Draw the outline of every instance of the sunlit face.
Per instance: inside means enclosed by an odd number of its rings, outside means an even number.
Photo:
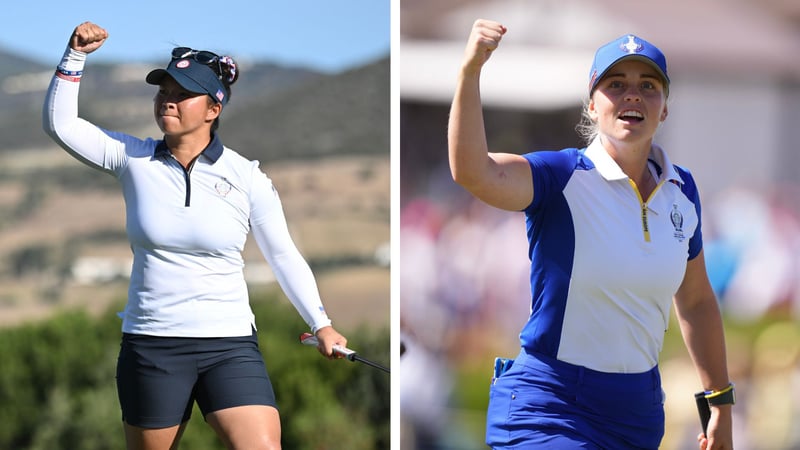
[[[632,142],[651,140],[657,130],[660,123],[666,119],[668,113],[667,108],[664,81],[652,66],[644,62],[636,60],[623,60],[612,67],[598,83],[588,106],[588,112],[591,119],[597,123],[600,135],[615,141]]]
[[[157,124],[163,133],[168,136],[173,136],[189,134],[205,128],[210,129],[212,123],[219,115],[221,111],[220,105],[210,100],[208,95],[190,92],[183,88],[171,77],[164,77],[154,98],[154,114]]]

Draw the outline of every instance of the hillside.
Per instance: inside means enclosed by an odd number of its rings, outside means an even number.
[[[2,58],[3,63],[0,67],[0,79],[4,79],[9,76],[25,73],[29,73],[38,71],[42,69],[41,65],[20,55],[8,51],[4,47],[0,46],[0,58]]]
[[[385,59],[363,67],[347,72],[335,77],[317,77],[304,83],[290,87],[265,99],[263,103],[249,102],[231,109],[220,132],[226,142],[252,157],[264,160],[306,158],[343,154],[375,155],[387,152],[389,147],[389,60]]]
[[[389,322],[389,272],[384,253],[389,240],[389,58],[339,74],[327,75],[304,69],[279,67],[265,62],[242,62],[242,76],[222,117],[220,132],[223,142],[251,159],[258,159],[279,190],[294,239],[314,269],[328,311],[345,328],[367,322],[386,327]],[[0,52],[11,63],[0,70],[0,101],[9,106],[0,110],[0,251],[0,326],[35,319],[58,308],[80,306],[100,311],[111,301],[125,296],[130,259],[121,194],[114,178],[81,165],[52,143],[41,130],[41,104],[52,69]],[[107,65],[88,63],[81,87],[80,110],[83,117],[103,127],[141,136],[159,136],[152,118],[152,97],[155,88],[142,81],[153,64]],[[252,289],[276,289],[256,245],[249,242],[244,254]]]
[[[389,154],[389,57],[340,74],[327,75],[301,68],[284,67],[262,62],[243,62],[241,76],[233,88],[231,100],[222,116],[220,133],[225,143],[250,157],[262,161],[348,154]],[[80,109],[82,116],[104,128],[123,131],[142,137],[159,135],[152,118],[152,97],[156,89],[144,82],[145,74],[162,64],[143,63],[116,65],[94,63],[89,59],[81,86]],[[52,74],[52,69],[0,51],[0,57],[7,58],[0,73],[0,101],[5,107],[0,110],[0,153],[49,146],[51,141],[41,132],[41,107],[45,90]]]

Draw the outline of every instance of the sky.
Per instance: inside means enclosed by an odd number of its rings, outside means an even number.
[[[298,66],[334,73],[365,64],[390,54],[390,0],[235,0],[219,1],[141,0],[134,2],[117,2],[106,0],[52,1],[23,0],[6,2],[0,9],[3,18],[0,30],[0,47],[43,64],[57,64],[75,27],[86,20],[106,28],[110,38],[91,58],[105,62],[167,62],[173,46],[186,46],[230,55],[239,60],[257,59],[292,66]]]

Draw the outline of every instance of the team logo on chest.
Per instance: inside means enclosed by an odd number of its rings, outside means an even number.
[[[674,232],[673,236],[680,242],[682,242],[686,239],[683,230],[683,217],[682,213],[678,209],[678,205],[673,203],[673,208],[670,214],[670,218],[674,228]]]
[[[215,185],[215,189],[218,194],[223,197],[226,197],[231,190],[232,186],[226,178],[222,177]]]

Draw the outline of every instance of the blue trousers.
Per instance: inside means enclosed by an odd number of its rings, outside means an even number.
[[[508,371],[495,380],[491,388],[487,419],[486,443],[494,449],[657,449],[664,434],[664,398],[658,366],[644,373],[626,374],[600,372],[563,362],[547,356],[527,353],[523,350]]]

